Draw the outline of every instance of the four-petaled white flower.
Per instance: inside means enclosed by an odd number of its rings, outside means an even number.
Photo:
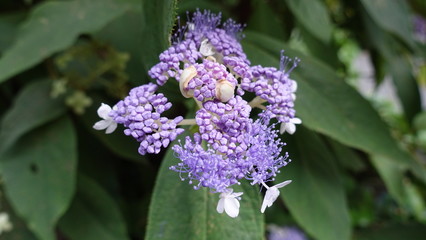
[[[212,44],[208,42],[208,39],[204,39],[201,43],[200,50],[199,50],[202,55],[206,57],[211,56],[213,56],[215,53],[214,48]]]
[[[267,189],[262,205],[261,210],[261,211],[263,214],[266,208],[266,207],[270,207],[278,197],[280,193],[278,189],[279,188],[281,188],[291,183],[293,181],[289,180],[288,180],[281,183],[275,185],[271,187],[268,187],[263,181],[262,183]]]
[[[217,208],[218,213],[222,213],[225,211],[230,217],[235,218],[238,216],[239,212],[240,203],[239,202],[240,196],[244,193],[240,192],[234,194],[232,189],[227,189],[227,191],[220,194],[220,199],[218,203]]]
[[[288,132],[289,134],[293,134],[296,130],[296,125],[294,124],[301,124],[302,122],[302,120],[298,118],[291,118],[289,122],[285,123],[281,123],[280,129],[280,133],[283,134],[283,133]]]
[[[0,212],[0,233],[12,230],[13,226],[9,219],[9,215],[6,213],[2,212],[1,214]]]
[[[98,108],[97,112],[100,118],[104,119],[99,121],[94,124],[93,128],[97,130],[102,130],[106,129],[106,134],[110,134],[111,133],[117,128],[117,124],[109,115],[109,114],[112,110],[110,106],[106,104],[102,103],[100,107]]]

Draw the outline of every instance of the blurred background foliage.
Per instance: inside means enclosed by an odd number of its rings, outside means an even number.
[[[73,0],[66,1],[17,0],[1,0],[0,7],[0,213],[0,240],[36,240],[208,239],[291,239],[284,236],[273,238],[273,233],[282,226],[296,227],[304,232],[306,239],[333,240],[358,239],[422,239],[426,234],[426,67],[426,2],[422,0],[184,0]],[[256,190],[244,189],[240,218],[234,219],[214,213],[218,197],[203,190],[195,191],[167,168],[177,162],[170,151],[156,155],[141,156],[137,154],[137,143],[118,131],[110,135],[95,131],[91,126],[97,121],[96,108],[103,102],[112,105],[125,96],[130,88],[149,82],[147,70],[157,62],[159,53],[167,49],[177,14],[185,22],[187,10],[208,9],[247,24],[243,47],[253,65],[278,66],[280,49],[284,49],[287,55],[301,58],[301,64],[291,75],[299,84],[296,110],[303,123],[294,136],[282,136],[293,161],[278,176],[278,181],[292,179],[293,183],[282,191],[280,200],[262,216],[259,211],[260,193]],[[160,88],[180,112],[190,114],[188,103],[181,101],[175,83],[171,82]]]

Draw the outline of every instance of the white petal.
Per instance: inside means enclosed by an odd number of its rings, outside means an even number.
[[[239,213],[239,209],[240,205],[238,200],[234,198],[224,198],[224,207],[225,211],[229,216],[233,218],[237,217]]]
[[[298,118],[294,118],[290,120],[291,123],[296,124],[301,124],[302,122],[302,120]]]
[[[264,199],[262,204],[261,211],[263,214],[265,210],[267,206],[268,207],[272,206],[273,202],[276,200],[279,195],[279,190],[274,186],[272,187],[271,187],[266,191]]]
[[[213,47],[208,41],[208,39],[204,39],[201,43],[200,50],[199,50],[202,55],[208,57],[206,56],[211,56],[215,54],[214,50],[213,52]]]
[[[292,134],[296,131],[296,127],[295,124],[294,124],[290,122],[291,123],[287,123],[286,126],[285,130],[290,134]]]
[[[93,125],[94,130],[95,129],[98,130],[102,130],[108,128],[110,124],[110,121],[105,120],[101,120],[97,122]]]
[[[104,133],[109,134],[113,132],[114,132],[117,127],[117,123],[113,121],[112,121],[108,127],[106,128],[106,132]]]
[[[291,183],[293,181],[291,180],[287,180],[283,182],[275,185],[274,186],[278,188],[281,188]]]
[[[218,213],[223,213],[224,211],[224,198],[220,198],[220,199],[219,201],[216,209]]]
[[[296,92],[297,90],[297,86],[298,88],[297,82],[293,80],[290,81],[292,81],[291,88],[291,92]]]
[[[110,106],[106,104],[102,103],[100,107],[98,108],[97,112],[98,116],[104,119],[110,118],[109,117],[108,113],[112,110]]]
[[[282,122],[280,126],[280,134],[284,134],[286,129],[286,123]]]

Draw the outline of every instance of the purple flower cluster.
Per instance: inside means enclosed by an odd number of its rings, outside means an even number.
[[[189,17],[186,24],[178,29],[172,46],[160,54],[158,63],[151,68],[148,73],[156,82],[133,88],[125,99],[116,104],[102,122],[96,125],[96,129],[115,128],[112,124],[121,123],[125,128],[124,133],[135,138],[140,144],[139,153],[143,155],[147,153],[158,153],[184,131],[176,125],[198,125],[198,130],[192,137],[187,136],[184,141],[172,147],[180,162],[169,169],[178,172],[181,179],[187,179],[195,188],[208,187],[214,192],[232,193],[231,186],[239,183],[243,179],[250,181],[252,185],[258,184],[262,185],[273,180],[280,169],[289,162],[288,154],[280,152],[285,145],[280,139],[276,124],[269,124],[273,118],[284,124],[281,128],[288,128],[290,133],[295,131],[295,125],[301,122],[295,116],[294,103],[297,84],[288,76],[298,63],[297,59],[293,61],[281,54],[280,68],[257,66],[251,66],[240,44],[243,26],[232,20],[228,20],[221,24],[221,15],[205,11],[197,11]],[[194,99],[199,107],[194,118],[184,120],[180,115],[172,120],[161,115],[173,106],[162,93],[156,93],[158,87],[163,85],[172,77],[179,82],[179,89],[184,97]],[[223,201],[220,209],[236,210],[226,205],[226,202],[235,202],[237,195],[223,194],[229,201]],[[258,120],[253,120],[250,115],[253,108],[263,109]],[[252,92],[255,96],[253,100],[242,99],[252,95],[244,92]],[[271,187],[273,195],[276,188]],[[109,111],[110,107],[102,107]]]
[[[115,122],[124,125],[126,128],[124,132],[126,135],[134,137],[140,143],[139,152],[142,155],[149,153],[159,153],[162,147],[167,147],[171,141],[175,140],[178,134],[182,133],[184,130],[180,128],[176,128],[177,124],[183,120],[182,116],[177,117],[172,120],[160,116],[163,112],[171,108],[172,105],[163,94],[154,94],[157,89],[157,85],[150,83],[132,89],[126,98],[116,104],[114,109],[108,114],[113,118]]]
[[[224,103],[217,101],[208,101],[203,104],[203,108],[197,111],[196,118],[197,125],[199,125],[199,132],[201,135],[201,139],[206,141],[215,150],[220,153],[225,154],[228,156],[240,154],[247,150],[247,145],[244,141],[245,133],[251,128],[251,120],[249,117],[251,109],[247,102],[239,96],[237,96],[226,103]]]

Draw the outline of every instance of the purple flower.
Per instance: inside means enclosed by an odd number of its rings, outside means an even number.
[[[247,150],[247,144],[245,141],[245,135],[250,128],[251,120],[249,117],[251,109],[247,102],[239,96],[237,96],[228,101],[228,103],[224,103],[217,101],[208,101],[203,104],[203,108],[196,112],[196,120],[202,140],[205,140],[215,150],[219,153],[225,154],[229,156],[232,155],[239,154]]]
[[[201,144],[201,139],[199,135],[195,133],[193,142],[190,137],[186,137],[184,145],[178,144],[173,146],[172,148],[181,162],[174,166],[170,167],[171,170],[179,172],[182,180],[189,179],[189,184],[195,184],[194,189],[198,189],[201,187],[208,187],[214,192],[225,192],[229,186],[236,184],[243,178],[247,169],[247,164],[244,160],[227,156],[223,154],[218,154],[216,151],[209,147],[205,150]],[[183,173],[187,177],[182,177]]]
[[[180,82],[181,91],[185,97],[194,97],[197,101],[203,102],[216,99],[225,102],[232,98],[234,94],[234,88],[238,83],[234,76],[228,72],[225,66],[209,59],[205,59],[202,64],[195,64],[184,70],[191,72],[190,74],[183,73]]]
[[[157,85],[150,83],[132,89],[127,97],[123,100],[117,103],[114,108],[110,113],[110,117],[114,118],[114,121],[125,126],[126,128],[124,132],[126,135],[134,137],[140,143],[139,152],[142,155],[149,153],[159,153],[162,147],[167,147],[171,141],[175,139],[177,135],[183,132],[183,129],[177,128],[177,124],[184,119],[180,116],[179,116],[171,120],[160,115],[165,111],[171,108],[172,105],[163,94],[154,94],[157,89]]]
[[[250,171],[246,178],[252,181],[251,185],[258,184],[270,181],[273,181],[280,168],[287,165],[290,160],[288,160],[288,153],[281,155],[282,147],[286,145],[280,139],[278,135],[278,130],[273,129],[275,125],[268,125],[269,121],[266,119],[262,118],[255,121],[252,125],[251,130],[247,133],[245,137],[247,144],[249,147],[246,152],[246,160],[250,162],[254,166]]]
[[[296,82],[290,79],[289,75],[293,69],[297,66],[299,60],[295,59],[290,69],[286,70],[287,66],[292,60],[285,56],[284,56],[282,51],[280,66],[280,70],[273,67],[267,67],[257,66],[251,67],[250,71],[252,75],[252,78],[242,78],[241,88],[246,91],[253,92],[264,101],[269,103],[266,107],[266,111],[262,114],[269,118],[277,118],[278,122],[287,123],[292,119],[295,118],[294,102],[295,98],[295,91],[297,88]]]
[[[214,56],[220,64],[222,62],[223,57],[230,56],[237,57],[247,64],[250,64],[239,42],[243,26],[230,19],[224,23],[222,28],[219,26],[221,22],[221,14],[214,14],[209,11],[201,12],[197,10],[192,16],[188,16],[188,23],[178,29],[172,46],[161,54],[159,58],[160,62],[151,68],[148,73],[152,78],[156,80],[158,85],[164,85],[169,78],[174,78],[178,81],[181,74],[184,69],[208,56]]]
[[[271,226],[268,226],[269,235],[268,236],[268,240],[307,240],[306,236],[302,231],[295,227],[290,227],[286,226],[280,227],[273,225],[269,225]]]
[[[195,43],[191,40],[186,40],[172,46],[168,49],[159,55],[160,62],[151,68],[148,73],[152,79],[156,79],[158,85],[164,85],[170,77],[174,78],[178,80],[183,69],[195,63],[201,56]],[[183,68],[180,66],[183,65]]]

